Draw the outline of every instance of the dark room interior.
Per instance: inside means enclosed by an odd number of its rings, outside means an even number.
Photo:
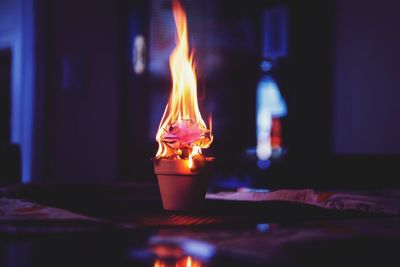
[[[399,264],[397,249],[400,242],[400,88],[400,31],[399,0],[253,0],[249,1],[201,0],[0,0],[0,266],[151,266],[155,267],[246,266],[351,266]]]

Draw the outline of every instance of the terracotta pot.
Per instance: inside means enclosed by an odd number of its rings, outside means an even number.
[[[210,177],[210,171],[209,171],[211,162],[207,160],[205,165],[199,169],[194,171],[188,167],[188,160],[160,159],[154,161],[155,172],[158,178],[158,182],[161,194],[163,207],[165,210],[184,211],[198,209],[202,207],[205,201],[205,197]]]

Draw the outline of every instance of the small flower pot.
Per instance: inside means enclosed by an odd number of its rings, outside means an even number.
[[[163,158],[154,160],[154,166],[157,177],[162,200],[163,207],[165,210],[178,211],[186,211],[200,209],[204,204],[205,200],[205,196],[210,178],[210,168],[211,162],[210,160],[206,161],[204,165],[194,171],[189,168],[188,160],[176,159],[165,159]]]

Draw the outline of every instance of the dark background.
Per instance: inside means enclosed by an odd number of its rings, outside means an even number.
[[[399,185],[400,142],[397,138],[400,134],[398,119],[400,112],[398,83],[400,24],[396,11],[400,6],[397,1],[326,0],[282,1],[199,1],[181,1],[188,11],[189,39],[194,48],[198,69],[200,104],[205,118],[212,112],[215,141],[206,153],[217,158],[213,188],[247,186],[270,187],[385,187]],[[151,160],[157,148],[154,137],[170,88],[169,66],[160,67],[174,44],[167,32],[174,32],[170,1],[122,0],[118,1],[38,0],[22,1],[0,0],[0,38],[1,78],[11,73],[11,83],[1,81],[1,111],[1,142],[19,144],[21,148],[22,180],[36,182],[106,183],[129,181],[155,182]],[[275,57],[273,75],[287,103],[288,115],[282,119],[285,156],[266,170],[258,169],[255,156],[247,152],[256,146],[255,104],[257,84],[261,76],[259,65],[265,55],[264,42],[266,30],[263,26],[263,13],[280,6],[287,10],[287,48],[285,54]],[[132,64],[134,38],[140,34],[146,39],[146,71],[135,75]],[[35,104],[29,111],[26,105],[12,106],[15,101],[7,100],[7,94]],[[33,29],[30,36],[25,15],[26,11],[31,13]],[[23,125],[21,132],[32,133],[28,136],[18,135],[15,125]],[[18,120],[16,110],[20,110],[22,122]],[[33,58],[31,65],[25,62],[25,58]],[[6,116],[8,104],[13,112]],[[8,63],[9,69],[2,70]]]

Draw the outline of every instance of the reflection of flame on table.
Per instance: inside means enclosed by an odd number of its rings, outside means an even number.
[[[201,262],[198,261],[189,256],[187,256],[175,261],[170,261],[156,260],[154,263],[154,267],[200,267],[202,266]]]

